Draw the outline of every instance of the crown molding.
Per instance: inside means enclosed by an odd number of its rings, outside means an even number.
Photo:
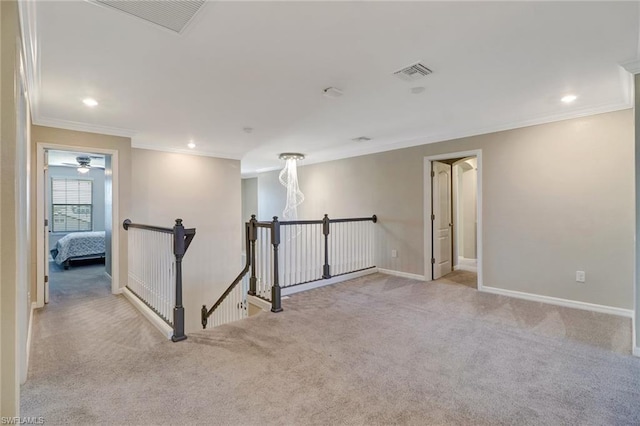
[[[455,131],[390,143],[368,147],[359,147],[355,149],[331,153],[310,154],[306,156],[304,163],[300,167],[307,165],[356,157],[435,143],[511,130],[538,125],[612,112],[634,108],[630,100],[616,104],[603,105],[560,114],[554,114],[482,128],[459,129]],[[258,171],[247,170],[243,175],[268,172],[270,168],[265,168]]]
[[[51,127],[77,131],[131,138],[135,136],[137,132],[131,129],[125,129],[107,126],[95,125],[67,120],[38,117],[33,119],[33,124],[41,126]],[[235,160],[241,160],[242,155],[234,155],[226,153],[199,151],[189,149],[169,148],[159,146],[136,143],[132,140],[131,147],[141,149],[201,156]]]
[[[132,148],[156,151],[191,155],[225,159],[241,161],[242,155],[234,155],[226,153],[222,153],[206,151],[201,151],[189,149],[163,147],[151,145],[141,144],[132,142]]]
[[[97,125],[60,119],[56,119],[38,116],[39,117],[33,117],[33,124],[41,126],[51,127],[77,131],[115,136],[132,138],[136,133],[133,129],[125,129],[107,126]]]
[[[639,59],[631,61],[620,64],[622,67],[630,73],[635,75],[636,74],[640,74],[640,59]]]
[[[33,117],[37,117],[40,97],[40,61],[39,40],[36,29],[36,1],[18,1],[18,8],[21,36],[23,54],[25,82],[31,115]]]

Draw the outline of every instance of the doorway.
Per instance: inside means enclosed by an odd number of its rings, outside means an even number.
[[[86,296],[93,291],[110,292],[110,274],[105,261],[107,257],[111,258],[111,249],[106,244],[107,218],[111,218],[111,194],[106,191],[106,175],[105,171],[108,155],[86,152],[55,150],[45,150],[45,232],[45,256],[49,258],[45,270],[45,295],[45,304],[55,299]]]
[[[425,194],[425,280],[429,281],[441,278],[448,274],[467,281],[469,274],[477,274],[477,282],[474,288],[482,289],[482,173],[482,150],[474,150],[427,157],[424,164]]]
[[[68,285],[75,281],[79,289],[84,270],[86,280],[101,281],[104,288],[99,291],[119,293],[119,255],[118,196],[118,158],[117,151],[96,148],[68,146],[38,143],[36,163],[37,236],[36,247],[37,272],[36,307],[42,307],[49,302],[51,279],[55,278]],[[62,294],[72,294],[72,288],[58,288]]]

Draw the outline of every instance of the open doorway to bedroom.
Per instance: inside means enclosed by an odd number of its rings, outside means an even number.
[[[425,277],[427,281],[440,279],[452,283],[480,289],[482,285],[481,204],[482,199],[481,182],[481,150],[433,156],[425,158]]]
[[[48,279],[45,283],[45,303],[56,302],[66,298],[83,298],[92,295],[111,291],[111,280],[106,260],[107,254],[106,237],[107,221],[111,219],[111,193],[107,189],[107,182],[105,170],[110,156],[96,153],[58,150],[45,150],[45,197],[44,204],[48,242],[45,246],[48,263]]]
[[[114,167],[118,156],[114,153],[77,147],[61,147],[38,144],[37,211],[39,222],[37,232],[38,268],[37,305],[54,304],[63,300],[83,299],[112,293],[117,287],[117,240],[114,234],[114,220],[117,216],[114,211]]]

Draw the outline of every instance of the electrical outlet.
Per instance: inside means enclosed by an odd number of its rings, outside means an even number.
[[[397,250],[393,249],[391,251],[391,256],[392,258],[396,258],[398,257],[398,253]]]
[[[586,280],[586,276],[585,271],[576,271],[576,282],[584,283]]]

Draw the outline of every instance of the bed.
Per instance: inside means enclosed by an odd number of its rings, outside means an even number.
[[[52,256],[57,264],[62,266],[69,270],[70,262],[74,260],[84,259],[99,258],[105,257],[105,231],[98,231],[96,232],[76,232],[68,234],[63,237],[57,242],[55,247],[51,252]]]

